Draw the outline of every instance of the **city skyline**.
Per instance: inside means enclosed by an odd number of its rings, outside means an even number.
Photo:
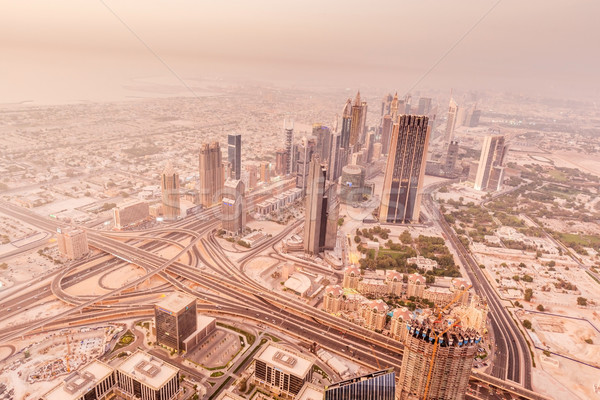
[[[111,398],[154,400],[245,400],[273,398],[291,400],[488,400],[592,399],[600,393],[597,354],[600,350],[600,168],[598,56],[593,50],[598,4],[508,0],[406,1],[376,5],[354,2],[279,2],[272,0],[220,3],[184,1],[168,5],[155,1],[33,2],[6,4],[0,17],[0,45],[6,62],[0,64],[0,335],[0,400],[89,400]]]

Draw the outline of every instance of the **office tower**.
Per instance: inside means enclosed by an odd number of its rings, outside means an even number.
[[[429,140],[428,117],[422,116],[402,115],[394,126],[389,155],[386,167],[379,216],[380,222],[401,223],[418,222],[420,213],[420,205],[422,193],[422,185],[425,169],[427,149]]]
[[[116,229],[122,229],[145,219],[149,217],[149,206],[146,201],[131,200],[122,203],[113,209],[114,224]]]
[[[256,165],[246,165],[245,169],[248,173],[248,180],[247,184],[245,181],[245,189],[251,190],[255,188],[257,188],[256,187],[258,183],[258,169]]]
[[[245,187],[243,182],[239,180],[228,179],[224,184],[222,206],[222,229],[232,234],[241,234],[244,230],[246,222]]]
[[[287,158],[287,154],[285,150],[286,149],[280,149],[276,151],[276,153],[275,174],[278,176],[285,176],[286,174],[288,162]]]
[[[221,150],[218,142],[214,142],[210,144],[206,143],[202,144],[199,156],[200,198],[201,205],[207,208],[219,202],[220,202],[224,179]]]
[[[387,95],[383,97],[381,109],[381,118],[382,118],[386,115],[390,115],[391,113],[391,105],[393,98],[392,94],[387,94]]]
[[[429,115],[432,105],[432,100],[431,98],[427,98],[421,97],[419,100],[417,114],[420,115]]]
[[[444,172],[447,174],[453,173],[455,169],[458,155],[459,147],[457,141],[451,141],[448,146],[446,158],[444,166]]]
[[[357,144],[359,144],[364,129],[363,112],[363,102],[361,102],[360,93],[358,90],[355,98],[351,108],[351,121],[350,130],[349,145],[351,149],[357,149]],[[366,108],[366,102],[365,105]]]
[[[366,122],[367,118],[368,106],[366,101],[362,101],[361,104],[361,115],[360,128],[360,132],[359,143],[362,144],[366,142],[367,128]]]
[[[350,140],[352,120],[352,103],[351,99],[348,99],[343,109],[342,116],[341,139],[341,148],[348,150],[350,147]]]
[[[327,179],[334,182],[338,179],[341,173],[342,165],[341,157],[344,150],[341,147],[341,135],[338,133],[333,133],[331,137],[330,155],[328,159]]]
[[[324,213],[323,204],[325,193],[326,170],[320,163],[320,158],[316,154],[309,165],[306,192],[305,222],[304,231],[304,249],[306,253],[313,255],[319,254],[320,249],[320,239]]]
[[[274,395],[286,398],[294,398],[300,391],[305,383],[312,381],[313,362],[310,358],[275,343],[271,343],[261,349],[254,358],[255,367],[254,380],[255,384],[270,391]]]
[[[296,175],[296,187],[301,189],[306,190],[306,181],[309,171],[309,167],[314,151],[315,146],[315,142],[304,137],[300,144],[296,145],[295,157],[296,165],[295,171]]]
[[[67,228],[57,228],[57,241],[59,253],[64,257],[72,260],[81,258],[82,257],[89,253],[89,250],[86,231],[82,229],[66,227]]]
[[[166,362],[140,350],[138,350],[123,361],[116,369],[115,378],[121,394],[125,394],[124,398],[133,398],[141,400],[171,400],[176,398],[180,388],[179,369]]]
[[[413,320],[408,327],[408,333],[405,340],[399,381],[400,399],[405,400],[416,398],[421,399],[451,400],[464,399],[474,358],[477,351],[481,337],[474,329],[463,329],[454,325],[455,321],[449,320],[431,322],[427,320],[420,322]]]
[[[444,143],[448,143],[453,140],[454,130],[456,126],[458,110],[459,108],[457,104],[452,97],[450,100],[448,113],[447,116],[447,121],[445,133],[444,138]]]
[[[373,147],[375,143],[376,137],[376,136],[375,132],[371,132],[367,134],[367,139],[365,147],[367,152],[366,157],[366,162],[367,164],[372,162],[373,158]]]
[[[325,400],[395,400],[395,374],[393,368],[375,372],[332,384],[325,389]]]
[[[503,165],[504,159],[507,149],[504,136],[500,135],[487,135],[484,139],[474,185],[475,190],[490,190],[492,191],[499,190],[502,182],[503,174]]]
[[[325,162],[329,160],[331,149],[331,139],[332,135],[329,128],[321,124],[314,124],[312,132],[316,139],[316,146],[315,151],[319,154],[322,161]]]
[[[285,173],[287,175],[291,175],[294,171],[294,161],[292,152],[293,150],[293,120],[291,123],[291,127],[287,127],[287,120],[284,120],[285,142],[285,150],[287,158],[287,163]]]
[[[179,178],[178,174],[174,172],[172,164],[168,162],[161,176],[161,182],[162,204],[163,216],[165,220],[176,220],[180,215],[179,181]]]
[[[382,144],[379,142],[373,144],[373,161],[377,161],[381,158],[382,152]]]
[[[343,168],[340,189],[340,201],[346,204],[353,204],[362,201],[362,197],[364,193],[365,169],[356,165],[348,165]]]
[[[384,154],[388,154],[390,145],[393,126],[392,115],[386,115],[383,119],[381,135],[382,153]]]
[[[197,329],[196,299],[178,292],[174,292],[155,304],[155,315],[156,337],[157,343],[178,352],[185,350],[185,340],[194,333]]]
[[[411,105],[412,97],[409,93],[405,96],[404,103],[404,114],[410,114],[412,109]]]
[[[339,202],[337,194],[337,185],[331,184],[327,190],[323,200],[323,209],[325,213],[323,220],[324,222],[321,227],[320,248],[324,250],[331,250],[335,248],[337,239],[337,235],[339,214]]]
[[[260,181],[264,182],[265,183],[270,183],[271,179],[271,163],[264,161],[260,163]]]
[[[228,162],[230,165],[230,174],[226,176],[236,180],[241,179],[241,134],[228,134]]]
[[[477,127],[479,124],[479,122],[481,114],[481,110],[476,109],[476,105],[467,117],[467,119],[465,123],[466,126],[471,127]]]
[[[390,107],[390,114],[392,118],[392,123],[395,123],[398,115],[399,109],[399,102],[397,92],[396,92],[392,100]]]

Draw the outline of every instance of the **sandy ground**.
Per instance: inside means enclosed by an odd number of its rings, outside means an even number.
[[[71,309],[71,307],[66,305],[60,301],[56,300],[56,301],[49,302],[39,306],[33,307],[28,310],[23,309],[21,312],[4,320],[3,324],[7,327],[37,320],[60,314]]]
[[[279,261],[268,257],[260,256],[255,258],[246,265],[245,270],[246,274],[251,278],[263,286],[273,288],[273,284],[269,282],[272,281],[270,274],[275,271],[274,267],[279,264]]]
[[[48,273],[52,271],[64,267],[60,264],[56,264],[47,258],[40,255],[35,250],[16,256],[4,261],[8,265],[8,269],[0,270],[0,280],[5,288],[21,282],[28,282],[35,278]],[[55,246],[48,254],[55,258],[58,258],[58,253]]]

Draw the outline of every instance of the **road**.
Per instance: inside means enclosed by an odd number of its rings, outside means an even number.
[[[495,353],[492,368],[492,375],[501,379],[515,382],[530,390],[532,389],[531,376],[532,361],[530,352],[525,339],[514,321],[504,306],[495,290],[485,277],[472,255],[463,244],[441,214],[438,207],[434,204],[430,193],[434,188],[430,188],[423,197],[424,206],[432,213],[432,217],[439,225],[458,255],[461,262],[465,267],[468,276],[477,294],[487,301],[490,310],[489,315],[491,322],[491,327],[495,342]]]
[[[153,303],[150,299],[137,299],[151,292],[142,290],[132,290],[151,277],[158,274],[178,289],[194,295],[200,300],[199,309],[206,313],[250,320],[261,323],[307,343],[317,342],[320,346],[331,352],[346,356],[350,355],[358,362],[369,368],[373,368],[377,365],[394,367],[398,373],[401,364],[402,345],[388,337],[335,317],[298,301],[267,290],[245,276],[240,265],[279,241],[302,222],[296,222],[255,249],[248,250],[240,261],[235,263],[229,259],[214,237],[218,221],[212,216],[205,218],[211,210],[206,210],[207,215],[190,217],[166,227],[143,232],[129,233],[119,240],[113,238],[119,234],[88,230],[88,236],[91,245],[115,257],[135,264],[144,269],[145,275],[135,281],[101,296],[87,298],[68,298],[64,293],[64,287],[72,273],[62,271],[60,280],[56,274],[51,281],[58,298],[62,297],[74,307],[59,315],[15,327],[0,329],[0,343],[46,327],[74,326],[78,324],[132,316],[151,315]],[[55,231],[57,221],[51,221],[25,210],[0,204],[0,210],[46,230]],[[167,260],[154,253],[148,246],[165,246],[165,240],[180,240],[187,235],[190,242],[174,257]],[[89,273],[106,272],[103,268],[92,268]],[[29,304],[36,303],[31,293]],[[187,257],[188,263],[179,261]],[[508,383],[498,384],[510,387]]]

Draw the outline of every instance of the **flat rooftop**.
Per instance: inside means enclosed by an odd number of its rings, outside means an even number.
[[[303,386],[301,390],[295,398],[295,400],[322,400],[324,397],[324,389],[320,387],[313,384],[307,382]]]
[[[179,370],[175,367],[167,363],[162,360],[140,350],[134,353],[117,367],[118,370],[130,376],[155,390],[159,389],[166,383],[176,376]]]
[[[156,303],[156,306],[172,312],[177,313],[184,309],[192,303],[196,301],[196,297],[189,296],[180,292],[174,292],[169,294],[164,298],[160,301]]]
[[[94,360],[80,369],[68,375],[61,384],[55,387],[43,396],[43,400],[78,400],[83,394],[113,373],[113,369],[106,364],[98,360]]]
[[[271,344],[262,350],[255,358],[279,369],[287,373],[303,378],[307,375],[313,364],[312,360],[302,355],[275,344]]]
[[[245,400],[245,399],[233,393],[229,392],[224,392],[219,395],[216,400]]]
[[[202,315],[198,315],[197,320],[197,330],[201,330],[206,328],[208,326],[215,321],[215,318],[213,317]]]

